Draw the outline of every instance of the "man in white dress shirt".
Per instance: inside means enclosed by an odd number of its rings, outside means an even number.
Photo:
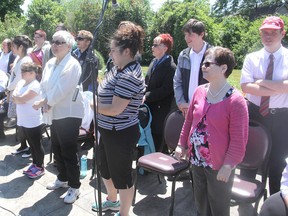
[[[272,138],[272,149],[269,161],[269,180],[270,196],[280,190],[280,182],[282,172],[286,164],[285,159],[288,155],[288,129],[287,125],[288,121],[288,49],[282,46],[281,42],[287,32],[284,29],[284,23],[282,19],[274,16],[270,16],[265,19],[259,29],[263,47],[261,50],[248,54],[245,59],[242,70],[241,83],[241,88],[246,95],[248,100],[249,113],[250,119],[256,120],[266,126],[270,133]],[[263,107],[263,100],[267,95],[269,99],[266,103],[266,112]],[[270,60],[273,62],[270,68]],[[268,79],[266,74],[271,75]]]

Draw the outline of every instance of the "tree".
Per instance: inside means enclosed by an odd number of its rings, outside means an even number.
[[[219,24],[215,23],[212,17],[209,16],[210,9],[209,0],[191,0],[183,2],[177,1],[167,1],[154,16],[150,30],[150,45],[154,37],[161,33],[170,33],[174,39],[174,47],[172,51],[172,55],[176,61],[179,54],[187,45],[184,39],[184,35],[182,29],[184,25],[189,19],[194,18],[199,20],[203,22],[206,26],[206,36],[205,40],[214,45],[220,44],[220,37]],[[152,57],[150,54],[150,61]]]
[[[106,60],[108,59],[109,47],[109,39],[113,33],[117,28],[120,22],[124,20],[128,20],[140,25],[146,30],[147,23],[152,19],[152,11],[149,4],[149,0],[118,0],[120,7],[116,9],[112,8],[112,4],[108,4],[107,10],[105,12],[103,22],[96,36],[95,48],[103,55]],[[78,30],[84,29],[92,32],[93,33],[100,18],[101,8],[102,10],[102,4],[96,0],[72,0],[63,3],[68,12],[65,22],[70,30],[76,33]]]
[[[24,2],[24,0],[2,0],[0,3],[0,19],[3,23],[5,21],[5,17],[10,11],[10,13],[14,13],[17,17],[20,17],[22,12],[23,12],[21,8],[20,7]]]
[[[32,36],[35,30],[39,29],[43,29],[46,33],[47,34],[47,38],[50,39],[54,33],[56,25],[61,22],[64,22],[66,13],[65,10],[61,4],[55,1],[51,0],[33,0],[32,4],[28,7],[27,20],[25,28],[26,34]]]
[[[215,15],[219,17],[227,15],[238,14],[238,15],[247,16],[251,18],[259,17],[259,16],[264,14],[268,12],[269,13],[274,13],[276,8],[278,7],[282,4],[282,0],[229,0],[219,0],[215,2],[216,3],[212,6],[212,10]]]
[[[25,24],[26,21],[25,17],[22,16],[18,17],[18,15],[14,13],[9,13],[11,12],[7,13],[5,17],[4,22],[0,22],[0,42],[1,42],[6,38],[12,38],[16,36],[17,35],[23,34],[23,28]]]

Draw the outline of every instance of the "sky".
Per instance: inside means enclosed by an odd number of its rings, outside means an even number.
[[[154,11],[157,11],[165,1],[168,1],[166,0],[151,0],[151,6]],[[21,7],[24,11],[25,12],[27,11],[28,5],[33,1],[31,0],[25,0],[23,5]],[[214,0],[210,0],[210,3],[214,3],[216,1]]]

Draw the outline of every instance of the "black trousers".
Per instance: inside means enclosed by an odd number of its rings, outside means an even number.
[[[17,135],[19,139],[20,143],[20,148],[23,149],[28,147],[27,143],[26,142],[26,138],[25,134],[23,130],[23,127],[17,125]]]
[[[78,189],[81,184],[79,178],[80,178],[79,161],[77,153],[78,152],[77,145],[77,140],[79,133],[79,129],[82,120],[79,118],[63,118],[65,119],[54,120],[52,121],[51,130],[51,136],[52,150],[54,154],[54,157],[57,162],[57,169],[59,173],[57,177],[60,181],[68,181],[68,184],[70,187]]]
[[[111,178],[116,189],[127,189],[133,187],[132,172],[133,152],[139,139],[140,135],[139,128],[138,124],[135,125],[122,130],[116,131],[114,127],[112,130],[103,129],[99,127],[99,131],[101,135],[99,144],[100,166],[100,170],[101,174],[104,179],[109,179]]]
[[[280,189],[280,183],[282,175],[282,172],[286,165],[285,159],[288,157],[288,129],[287,125],[288,121],[288,111],[278,112],[274,114],[269,113],[267,116],[263,117],[259,112],[259,107],[250,102],[248,103],[249,113],[249,118],[258,121],[264,125],[269,131],[272,139],[272,148],[269,160],[269,185],[270,195],[277,193]]]
[[[30,128],[20,127],[17,129],[20,129],[23,133],[26,139],[27,139],[30,146],[32,156],[33,164],[36,164],[36,166],[41,167],[43,167],[44,161],[44,149],[41,143],[41,138],[42,134],[41,133],[41,125],[38,126],[33,128]]]

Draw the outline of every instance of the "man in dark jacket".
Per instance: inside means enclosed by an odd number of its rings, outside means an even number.
[[[78,60],[81,65],[82,69],[82,81],[83,91],[87,91],[88,90],[92,91],[92,84],[91,75],[94,71],[96,80],[95,81],[97,84],[98,70],[98,61],[94,53],[91,57],[91,62],[90,60],[85,62],[85,59],[87,55],[89,46],[93,39],[93,36],[91,32],[85,30],[81,30],[80,32],[79,30],[77,37],[76,36],[77,45],[77,49],[75,49],[72,53],[73,56]],[[85,72],[83,69],[84,69],[84,64],[87,64]]]

